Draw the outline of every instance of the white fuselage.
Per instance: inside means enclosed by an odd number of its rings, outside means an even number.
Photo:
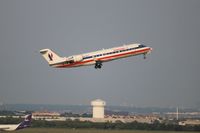
[[[139,44],[128,44],[130,45],[125,45],[118,47],[116,47],[108,49],[103,49],[98,51],[76,55],[68,57],[63,57],[66,58],[66,62],[51,64],[52,67],[61,68],[67,68],[81,66],[88,65],[92,65],[96,63],[98,61],[104,62],[113,60],[130,56],[141,55],[139,54],[144,54],[144,55],[148,53],[152,50],[152,48]],[[76,59],[76,61],[70,62],[70,59],[74,58],[73,59],[77,58]]]
[[[19,124],[10,124],[8,125],[0,125],[0,131],[13,131],[17,129],[18,125]]]

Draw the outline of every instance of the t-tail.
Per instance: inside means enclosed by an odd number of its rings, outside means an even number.
[[[26,115],[24,121],[22,121],[19,125],[18,123],[18,127],[15,129],[17,130],[25,128],[30,127],[32,119],[32,114],[28,114],[30,115]]]
[[[52,66],[59,63],[63,62],[67,59],[65,57],[61,57],[56,54],[56,53],[49,49],[43,49],[41,50],[40,51],[40,52],[44,58],[48,63],[51,67]]]

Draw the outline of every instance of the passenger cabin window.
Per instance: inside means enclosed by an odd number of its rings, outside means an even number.
[[[91,56],[87,56],[82,59],[88,59],[93,57]]]

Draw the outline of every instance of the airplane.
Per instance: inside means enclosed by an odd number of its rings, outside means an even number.
[[[25,118],[21,123],[17,124],[8,124],[0,125],[0,131],[12,131],[19,130],[25,128],[30,127],[32,116],[31,114],[27,115],[26,114]]]
[[[83,66],[90,65],[94,65],[95,67],[95,69],[99,69],[102,67],[102,63],[117,59],[123,58],[131,56],[141,55],[142,54],[144,55],[144,59],[146,59],[146,55],[152,51],[152,48],[141,44],[128,44],[118,47],[116,47],[107,49],[103,49],[98,51],[81,54],[77,55],[73,55],[68,57],[61,57],[56,54],[56,53],[49,49],[44,49],[40,50],[40,52],[47,62],[48,62],[49,66],[56,68],[69,68]]]

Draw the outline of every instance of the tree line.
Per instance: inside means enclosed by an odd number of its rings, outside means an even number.
[[[99,129],[124,130],[156,130],[175,131],[200,131],[200,126],[182,126],[175,124],[168,124],[160,123],[157,121],[156,120],[153,124],[143,123],[139,123],[135,121],[133,122],[128,123],[124,123],[120,121],[114,122],[116,123],[108,122],[103,122],[99,123],[95,122],[85,121],[84,122],[77,120],[71,121],[73,120],[59,121],[52,121],[36,120],[38,121],[33,121],[32,127],[39,128],[37,127],[56,128],[64,128],[83,129],[88,129],[86,128]]]
[[[75,120],[71,120],[69,119],[65,121],[54,121],[36,120],[32,120],[32,122],[31,127],[34,128],[62,128],[81,129],[100,129],[127,130],[154,130],[173,131],[200,131],[200,125],[196,126],[186,125],[188,126],[182,126],[175,124],[170,124],[160,123],[159,121],[155,121],[153,124],[141,123],[136,122],[124,123],[120,121],[114,122],[116,123],[108,122],[98,123],[87,121],[82,122],[77,119]],[[5,124],[18,123],[24,119],[20,118],[17,118],[8,117],[4,118],[0,118],[0,124]]]

